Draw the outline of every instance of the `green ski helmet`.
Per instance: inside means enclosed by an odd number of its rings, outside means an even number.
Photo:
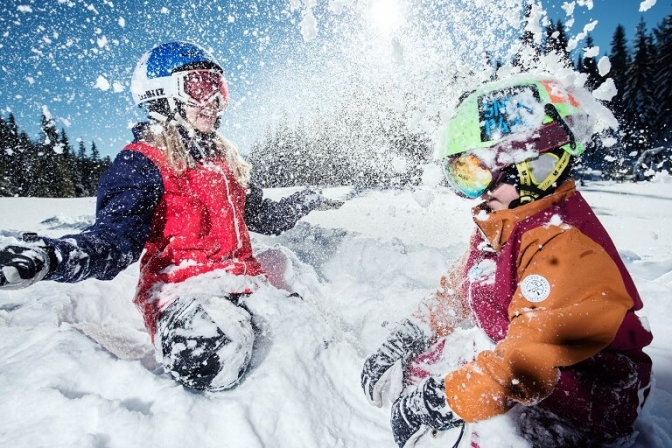
[[[449,184],[459,195],[471,198],[477,198],[503,180],[505,171],[515,167],[517,178],[516,184],[521,197],[520,203],[530,202],[553,191],[559,179],[567,175],[570,167],[571,157],[580,155],[585,149],[583,143],[590,135],[590,120],[575,97],[557,80],[550,77],[531,75],[521,75],[504,80],[489,83],[468,94],[458,105],[442,131],[442,135],[435,149],[435,158],[443,160],[445,173]]]

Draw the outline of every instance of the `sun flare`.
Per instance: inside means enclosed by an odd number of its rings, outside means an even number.
[[[397,0],[373,0],[371,6],[370,10],[371,24],[377,29],[383,32],[391,32],[398,28],[402,22],[401,8]]]

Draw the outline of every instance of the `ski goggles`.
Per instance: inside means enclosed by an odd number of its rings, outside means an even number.
[[[477,198],[484,194],[491,185],[493,185],[496,178],[500,178],[499,172],[495,172],[488,167],[479,157],[472,153],[464,153],[448,158],[444,163],[444,170],[448,184],[458,195],[471,199]]]
[[[507,167],[536,157],[540,154],[568,145],[575,145],[574,139],[570,130],[564,122],[554,121],[543,126],[526,140],[508,140],[489,148],[483,148],[454,155],[444,159],[443,167],[448,184],[458,195],[471,199],[479,198],[487,191],[498,185],[504,179],[504,171]]]
[[[223,74],[219,70],[205,69],[199,69],[173,73],[171,76],[177,81],[177,90],[175,93],[175,97],[191,105],[201,105],[209,103],[213,103],[218,100],[218,107],[220,111],[225,109],[228,99],[228,88]]]

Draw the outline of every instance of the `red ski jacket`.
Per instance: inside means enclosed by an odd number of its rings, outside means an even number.
[[[42,238],[47,245],[57,251],[62,259],[55,270],[46,276],[45,280],[73,283],[89,278],[111,280],[142,256],[140,283],[135,301],[143,315],[148,330],[153,337],[157,313],[173,299],[163,294],[155,300],[149,292],[153,287],[182,281],[194,276],[216,270],[222,270],[234,276],[243,274],[227,287],[233,294],[256,283],[256,276],[261,273],[261,267],[253,257],[248,231],[269,235],[277,235],[291,228],[305,215],[322,205],[323,198],[308,189],[296,192],[277,201],[263,197],[262,188],[250,183],[246,191],[235,179],[228,165],[208,150],[207,141],[203,147],[192,144],[188,135],[181,135],[197,166],[179,173],[170,168],[163,153],[143,140],[151,123],[141,122],[133,130],[136,138],[120,152],[102,176],[98,186],[95,223],[79,233],[66,235],[60,238]]]
[[[249,233],[244,220],[246,189],[237,182],[225,161],[209,161],[194,169],[187,169],[180,173],[169,167],[163,152],[145,143],[132,143],[124,149],[140,152],[154,163],[159,170],[163,181],[164,193],[155,211],[148,238],[145,244],[145,252],[140,261],[140,277],[137,294],[134,301],[143,314],[146,325],[152,335],[155,331],[156,320],[161,310],[170,304],[157,301],[152,294],[152,288],[155,284],[180,282],[197,275],[219,269],[235,275],[260,275],[264,273],[261,266],[253,256]]]

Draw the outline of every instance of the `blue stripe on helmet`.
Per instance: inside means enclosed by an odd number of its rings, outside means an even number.
[[[188,64],[207,62],[219,65],[216,60],[201,48],[193,44],[185,42],[173,42],[161,45],[153,49],[147,61],[147,78],[150,79],[168,76],[177,69]]]

